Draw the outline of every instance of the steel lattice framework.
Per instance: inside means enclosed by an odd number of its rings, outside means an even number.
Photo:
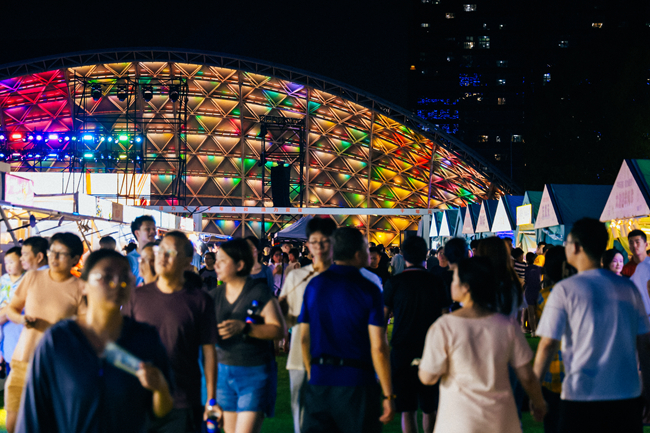
[[[73,118],[80,106],[75,94],[75,77],[103,82],[122,79],[184,80],[188,86],[186,131],[180,133],[172,123],[159,122],[145,132],[144,155],[154,160],[147,170],[152,176],[152,193],[163,198],[172,188],[174,168],[164,161],[155,162],[157,156],[175,151],[179,132],[187,145],[185,158],[186,168],[187,205],[267,206],[271,203],[262,199],[262,171],[283,160],[268,158],[265,168],[258,164],[262,150],[260,116],[277,116],[304,120],[306,125],[305,148],[305,205],[309,207],[392,208],[451,208],[479,202],[484,199],[518,191],[518,187],[458,140],[437,130],[425,121],[393,105],[331,80],[277,65],[212,53],[155,49],[85,52],[0,66],[0,127],[6,131],[73,131],[79,128]],[[261,226],[256,218],[217,217],[205,224],[205,230],[237,235],[245,227],[259,234]],[[413,227],[413,221],[379,217],[367,219],[351,216],[337,222],[393,233]],[[139,108],[145,116],[173,119],[176,114],[167,94],[154,92],[154,97]],[[108,88],[93,108],[93,115],[129,109]],[[295,151],[299,143],[288,141],[282,144],[286,152]],[[49,169],[65,170],[65,164],[54,161]],[[275,217],[266,229],[272,231],[281,218]],[[15,170],[34,169],[14,162]],[[293,167],[292,182],[298,183],[298,171]],[[272,142],[274,138],[268,131],[264,141]],[[151,204],[169,204],[162,199]]]

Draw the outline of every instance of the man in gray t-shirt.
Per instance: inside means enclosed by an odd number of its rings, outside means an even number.
[[[537,332],[541,337],[535,361],[534,370],[540,381],[548,370],[550,362],[562,343],[562,355],[565,369],[559,413],[559,431],[642,431],[640,395],[642,389],[638,374],[637,353],[644,381],[644,392],[650,391],[650,325],[639,293],[631,282],[599,267],[600,259],[607,246],[608,234],[605,225],[594,219],[585,218],[575,223],[567,239],[566,250],[567,262],[578,270],[578,274],[556,284],[547,301]]]

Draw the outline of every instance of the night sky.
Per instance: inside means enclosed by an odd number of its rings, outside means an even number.
[[[76,51],[136,47],[165,47],[204,50],[268,61],[303,70],[340,81],[402,106],[407,104],[407,58],[409,2],[388,2],[331,0],[326,2],[286,1],[281,2],[238,0],[229,2],[218,1],[140,2],[102,2],[92,6],[93,2],[51,2],[38,5],[13,2],[8,8],[3,5],[2,45],[0,64]]]

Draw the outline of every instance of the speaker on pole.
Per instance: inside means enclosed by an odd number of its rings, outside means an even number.
[[[271,188],[273,203],[274,207],[290,207],[290,173],[291,167],[278,166],[271,168]]]

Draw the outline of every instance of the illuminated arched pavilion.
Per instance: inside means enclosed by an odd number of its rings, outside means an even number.
[[[139,169],[151,175],[151,204],[170,204],[170,188],[182,186],[184,205],[270,206],[270,191],[263,197],[261,156],[263,139],[269,146],[273,141],[272,133],[261,134],[262,116],[303,120],[305,133],[301,143],[291,138],[281,143],[279,151],[267,158],[267,168],[286,160],[284,153],[296,152],[301,144],[304,150],[304,207],[395,208],[448,208],[462,206],[516,191],[516,186],[464,144],[404,110],[338,82],[301,71],[248,59],[203,52],[144,49],[136,50],[85,52],[0,66],[0,129],[7,134],[37,132],[118,134],[125,133],[141,134],[143,159],[149,161]],[[204,230],[229,234],[260,232],[259,218],[215,217],[204,222]],[[413,220],[377,216],[370,220],[371,231],[383,231],[389,239],[401,230],[413,229]],[[70,170],[64,161],[42,157],[38,162],[6,159],[14,170]],[[295,164],[291,168],[292,206],[298,206],[299,165]],[[362,226],[369,221],[353,216],[339,218],[339,223]],[[266,230],[276,230],[281,218],[273,217]],[[171,88],[181,89],[180,102],[171,99]],[[149,84],[152,98],[144,100],[141,91]],[[179,165],[174,163],[164,155],[178,156]],[[22,145],[9,139],[8,148]],[[264,190],[270,190],[268,170]],[[118,92],[134,93],[126,97]]]

